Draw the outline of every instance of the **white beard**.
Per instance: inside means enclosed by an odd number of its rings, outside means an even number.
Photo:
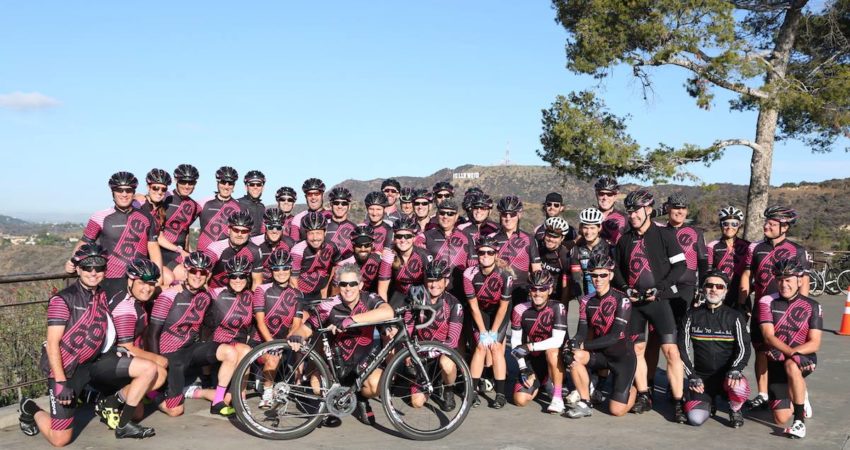
[[[710,293],[706,292],[705,296],[707,302],[713,305],[716,305],[722,303],[725,298],[725,294],[718,294]]]

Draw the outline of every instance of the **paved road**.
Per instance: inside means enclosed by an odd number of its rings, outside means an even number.
[[[780,431],[771,424],[768,412],[747,416],[745,427],[735,430],[727,427],[725,412],[698,428],[670,422],[671,408],[656,394],[657,410],[643,415],[613,418],[597,410],[591,418],[572,420],[543,413],[541,404],[519,409],[511,405],[498,411],[483,407],[473,410],[461,428],[443,440],[427,443],[412,442],[402,439],[386,428],[388,424],[379,406],[373,401],[380,429],[371,429],[350,418],[346,419],[341,427],[333,429],[320,428],[296,442],[306,448],[405,448],[440,448],[503,449],[580,447],[585,448],[630,449],[654,448],[745,449],[798,447],[836,449],[850,449],[850,379],[850,338],[832,333],[839,326],[845,297],[820,297],[825,311],[825,332],[817,372],[808,378],[810,395],[814,408],[814,418],[807,421],[808,437],[802,441],[792,441],[781,436]],[[151,446],[161,449],[218,448],[235,450],[248,447],[252,449],[277,448],[291,444],[258,439],[241,431],[226,419],[208,415],[208,404],[198,401],[188,401],[188,414],[174,420],[154,412],[144,423],[157,429],[157,437],[143,441],[116,441],[111,433],[87,411],[72,448],[147,448]],[[0,448],[20,449],[50,448],[42,437],[27,438],[14,427],[0,430]],[[571,331],[574,327],[576,311],[571,311]]]

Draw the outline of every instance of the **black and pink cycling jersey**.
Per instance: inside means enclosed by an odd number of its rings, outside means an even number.
[[[252,294],[253,314],[264,313],[264,322],[273,339],[282,339],[288,336],[295,319],[301,319],[303,315],[301,308],[301,301],[303,297],[300,291],[288,285],[282,286],[277,283],[267,283],[258,287]],[[262,338],[256,329],[252,338],[256,342],[261,342]]]
[[[546,249],[545,244],[539,248],[542,268],[550,273],[554,282],[553,291],[550,297],[560,299],[567,284],[570,271],[570,251],[567,247],[560,245],[554,250]]]
[[[552,337],[555,330],[567,331],[567,311],[563,304],[550,300],[544,306],[539,309],[535,307],[531,301],[525,302],[515,306],[513,309],[511,317],[511,326],[514,333],[521,333],[523,344],[536,343],[544,341]],[[532,352],[533,356],[540,352]]]
[[[710,242],[707,246],[709,268],[713,270],[719,270],[726,274],[731,281],[730,285],[739,285],[741,275],[747,269],[746,261],[748,249],[750,245],[749,241],[735,237],[732,246],[729,246],[725,240],[717,240]]]
[[[110,305],[112,319],[114,324],[116,335],[116,341],[118,345],[125,344],[131,344],[141,348],[143,344],[142,342],[143,334],[148,322],[148,316],[143,304],[135,299],[130,293],[123,294],[123,299]]]
[[[251,232],[251,236],[262,236],[265,232],[265,227],[263,219],[266,208],[261,199],[259,198],[253,198],[247,194],[237,200],[245,211],[249,213],[253,220],[253,226]]]
[[[531,269],[531,265],[541,263],[538,249],[537,242],[532,236],[522,230],[518,230],[509,237],[505,231],[501,230],[489,236],[495,238],[499,245],[498,257],[506,261],[514,272],[514,288],[524,288],[527,284],[528,275]]]
[[[87,243],[99,243],[108,253],[107,268],[105,278],[112,279],[125,277],[127,265],[138,257],[148,257],[148,244],[157,241],[156,227],[153,218],[146,212],[136,208],[130,208],[125,212],[112,207],[93,214],[89,220],[83,234],[82,240]]]
[[[398,268],[394,268],[394,262],[396,258],[402,259],[402,257],[397,255],[393,248],[385,248],[382,255],[382,261],[379,270],[379,281],[390,281],[389,294],[391,297],[393,292],[407,294],[411,285],[424,283],[424,270],[427,264],[431,261],[431,257],[424,249],[414,246],[411,253],[406,261],[402,261]]]
[[[436,300],[432,299],[431,306],[434,310],[434,320],[430,325],[419,330],[415,329],[414,314],[419,314],[419,323],[423,323],[428,320],[428,313],[417,311],[407,311],[403,317],[409,334],[425,341],[435,341],[440,342],[453,349],[457,348],[459,344],[463,326],[463,307],[457,299],[448,292],[444,292]]]
[[[336,265],[337,270],[346,264],[356,264],[360,268],[361,280],[363,284],[362,290],[369,292],[376,292],[377,288],[379,272],[382,260],[382,253],[375,251],[369,254],[365,261],[361,264],[357,262],[354,255],[338,262]]]
[[[166,197],[163,202],[163,207],[165,210],[165,220],[164,225],[160,233],[169,242],[187,249],[189,232],[191,224],[197,219],[200,213],[200,205],[189,197],[181,197],[175,189],[172,194]],[[176,253],[162,248],[164,261],[166,258],[166,253],[170,254],[167,258],[168,262],[176,259]]]
[[[242,245],[237,247],[232,245],[229,239],[225,239],[211,244],[203,251],[211,260],[213,264],[210,278],[208,284],[209,288],[219,288],[227,285],[227,273],[225,269],[226,263],[234,257],[239,256],[247,258],[250,263],[252,273],[263,273],[263,260],[258,246],[249,241]],[[182,257],[178,260],[182,263]]]
[[[296,244],[291,251],[292,265],[292,276],[298,277],[297,284],[298,289],[306,296],[316,296],[328,283],[332,268],[339,258],[339,254],[335,246],[327,243],[322,243],[319,249],[315,249],[309,245],[307,241],[301,241]]]
[[[148,348],[147,350],[166,355],[190,346],[198,341],[205,314],[212,299],[207,291],[192,292],[188,289],[181,287],[173,287],[162,292],[156,299],[151,313],[150,322],[161,329],[158,339],[158,348]]]
[[[807,342],[810,330],[823,330],[822,308],[819,303],[805,296],[798,294],[791,299],[781,298],[778,292],[760,297],[758,304],[758,312],[759,324],[771,323],[774,327],[774,336],[793,349]],[[777,351],[768,352],[768,356],[775,361],[785,361],[785,355]]]
[[[200,211],[199,216],[200,222],[200,232],[197,246],[197,250],[204,251],[210,245],[215,242],[226,238],[228,234],[228,220],[231,215],[237,212],[245,210],[244,208],[237,200],[232,197],[226,200],[222,200],[217,196],[213,196],[199,202]]]
[[[361,292],[359,302],[350,310],[338,295],[324,300],[317,308],[319,317],[311,316],[308,321],[308,325],[314,329],[335,325],[338,329],[342,329],[342,323],[346,318],[373,310],[384,304],[384,300],[375,294],[365,292]],[[374,326],[365,326],[346,330],[342,330],[331,337],[332,345],[340,350],[340,355],[344,364],[354,365],[359,363],[370,352],[374,338]]]
[[[383,252],[384,249],[392,247],[394,233],[391,225],[384,221],[382,221],[378,224],[368,223],[373,229],[374,236],[373,247],[373,251],[379,252]],[[361,223],[363,226],[365,223]]]
[[[352,254],[353,249],[350,237],[351,232],[356,226],[353,222],[346,220],[339,222],[332,220],[330,220],[327,225],[325,237],[325,242],[334,245],[337,249],[340,258],[346,258]]]
[[[510,302],[513,290],[513,281],[508,272],[498,268],[494,268],[489,274],[485,274],[483,270],[478,266],[473,266],[466,269],[463,275],[464,283],[463,289],[468,301],[474,297],[477,301],[479,309],[490,314],[495,314],[501,302]]]
[[[750,277],[752,289],[757,299],[777,292],[777,285],[772,272],[773,265],[778,261],[788,259],[794,259],[800,267],[807,269],[811,268],[807,251],[800,245],[787,239],[783,240],[774,247],[770,240],[766,239],[749,244],[745,264],[750,271]]]
[[[674,230],[677,240],[685,255],[686,269],[685,273],[679,278],[677,285],[682,286],[694,286],[701,285],[697,276],[703,277],[708,272],[708,259],[707,250],[702,232],[689,225],[685,225],[678,227],[674,227],[667,223],[658,225]]]
[[[204,319],[204,326],[211,332],[211,340],[220,344],[241,343],[247,343],[249,338],[253,333],[253,294],[248,289],[238,293],[227,287],[210,289],[211,302]]]
[[[600,351],[609,356],[620,356],[633,352],[633,346],[627,328],[631,315],[632,308],[630,299],[623,293],[612,288],[602,295],[596,293],[582,297],[580,302],[578,330],[575,338],[578,344],[583,344],[584,349],[590,351]]]
[[[628,224],[628,220],[625,214],[617,210],[612,210],[604,220],[601,227],[600,236],[614,246],[627,231],[629,227]]]
[[[471,244],[469,235],[458,229],[455,228],[447,235],[442,229],[438,228],[424,232],[424,241],[421,246],[426,250],[433,260],[438,260],[448,262],[448,267],[454,273],[462,273],[468,266],[471,255]]]
[[[310,210],[304,210],[294,215],[289,223],[288,234],[294,241],[299,242],[306,239],[306,231],[301,228],[302,220]],[[323,209],[319,210],[326,218],[330,222],[332,218],[332,211]]]

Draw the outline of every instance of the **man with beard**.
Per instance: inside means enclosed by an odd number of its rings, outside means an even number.
[[[353,255],[337,263],[335,270],[339,270],[343,265],[350,264],[354,264],[360,268],[361,278],[363,285],[363,290],[367,292],[377,293],[378,277],[381,263],[382,253],[374,249],[374,232],[371,226],[367,225],[359,225],[350,233],[350,237],[353,247]],[[334,284],[332,287],[332,294],[337,295],[340,289]]]

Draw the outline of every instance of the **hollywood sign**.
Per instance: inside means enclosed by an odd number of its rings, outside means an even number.
[[[467,172],[465,173],[454,173],[453,175],[453,179],[478,179],[480,175],[478,172]]]

